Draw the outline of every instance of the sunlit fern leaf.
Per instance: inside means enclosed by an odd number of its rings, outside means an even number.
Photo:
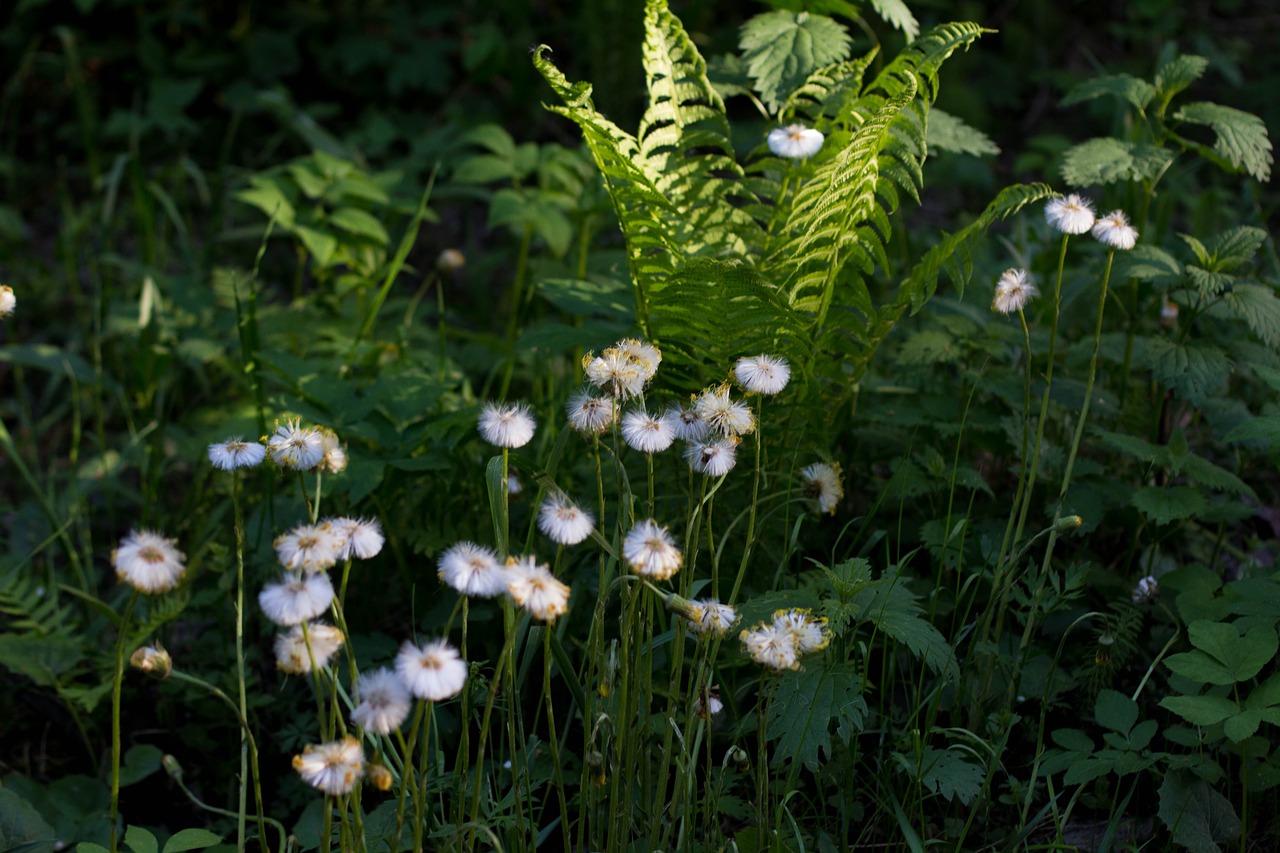
[[[1044,200],[1054,195],[1054,190],[1046,183],[1012,185],[1002,190],[975,220],[954,234],[946,234],[916,265],[901,285],[894,301],[878,308],[863,340],[851,340],[833,335],[825,338],[822,343],[842,349],[850,364],[852,381],[857,382],[865,372],[871,357],[904,313],[917,310],[935,293],[943,274],[962,293],[972,274],[972,247],[992,224],[1016,214],[1027,205]]]
[[[533,55],[534,65],[565,104],[547,108],[574,121],[582,131],[584,139],[603,178],[625,238],[632,278],[637,287],[642,324],[646,313],[643,285],[671,274],[675,259],[683,257],[684,250],[673,235],[669,224],[679,218],[679,213],[640,165],[643,159],[638,141],[597,112],[590,98],[591,86],[585,83],[572,84],[544,55],[545,46],[540,46]]]
[[[860,91],[866,69],[878,54],[878,50],[873,50],[859,58],[840,62],[818,68],[789,96],[780,113],[780,119],[783,124],[795,119],[804,119],[810,124],[818,123],[818,119],[836,117]]]
[[[644,170],[659,191],[683,214],[671,223],[686,253],[744,253],[758,242],[759,226],[747,211],[760,205],[744,181],[744,172],[735,160],[723,101],[707,79],[706,63],[664,0],[648,0],[646,11],[643,57],[647,81],[649,105],[641,121],[638,136],[639,151]]]
[[[671,369],[668,381],[686,384],[700,385],[708,375],[715,375],[740,357],[764,352],[784,356],[794,361],[807,357],[805,330],[808,321],[792,314],[780,291],[746,260],[738,258],[695,258],[653,289],[651,324],[653,336],[664,352],[664,370]]]
[[[930,103],[936,99],[938,86],[938,72],[942,64],[958,49],[969,47],[975,40],[985,33],[995,32],[971,22],[954,22],[936,26],[917,39],[885,66],[874,81],[867,88],[867,92],[882,91],[893,94],[897,87],[893,80],[907,74],[918,77],[922,94]]]

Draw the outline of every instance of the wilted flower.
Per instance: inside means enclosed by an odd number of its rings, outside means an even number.
[[[714,599],[701,599],[691,602],[693,614],[689,623],[690,630],[698,636],[721,637],[725,635],[739,618],[737,612],[732,606],[721,603]]]
[[[566,409],[570,424],[577,431],[589,434],[600,434],[609,428],[614,418],[614,404],[612,400],[595,396],[590,391],[582,389],[570,397]]]
[[[700,718],[708,720],[717,715],[723,710],[723,703],[719,696],[718,689],[714,686],[699,694],[695,702],[695,714]]]
[[[517,448],[524,446],[531,440],[536,429],[536,421],[525,404],[486,403],[482,408],[478,423],[479,432],[486,441],[498,447]]]
[[[1135,246],[1139,235],[1137,230],[1129,224],[1126,216],[1121,210],[1116,210],[1096,220],[1092,229],[1093,236],[1101,242],[1114,249],[1127,250],[1131,249]]]
[[[184,554],[174,546],[174,540],[168,539],[157,533],[143,530],[130,532],[112,553],[112,562],[119,580],[146,594],[163,593],[175,587],[185,573]]]
[[[453,545],[442,554],[438,563],[440,579],[460,593],[473,597],[493,597],[506,591],[507,579],[504,569],[498,564],[496,555],[490,549],[465,541]]]
[[[11,287],[7,285],[0,285],[0,318],[7,317],[14,313],[16,306],[16,297]]]
[[[1158,594],[1159,589],[1157,579],[1153,576],[1148,575],[1140,579],[1131,596],[1133,602],[1138,603],[1146,603],[1154,601]]]
[[[364,773],[364,755],[360,742],[353,737],[348,736],[338,741],[317,745],[306,745],[302,753],[293,758],[293,767],[307,784],[331,796],[343,795],[351,792]]]
[[[317,618],[328,610],[336,594],[326,573],[321,572],[309,575],[290,573],[280,582],[266,585],[259,594],[259,604],[267,618],[277,625],[292,626]]]
[[[385,541],[377,519],[358,519],[346,517],[328,519],[332,528],[344,542],[338,553],[338,559],[343,560],[354,558],[369,559],[380,553]]]
[[[418,646],[406,640],[396,658],[396,672],[411,694],[420,699],[432,701],[442,701],[457,695],[465,684],[468,674],[468,666],[461,658],[459,652],[445,640],[441,639]]]
[[[626,413],[622,418],[621,433],[624,440],[632,449],[648,454],[658,453],[667,450],[676,438],[669,420],[665,417],[656,417],[643,410],[634,410]]]
[[[279,561],[283,567],[312,573],[325,571],[336,563],[345,546],[345,540],[328,520],[315,525],[307,524],[298,526],[291,531],[276,538],[273,543]]]
[[[549,568],[537,562],[536,558],[531,556],[518,559],[511,557],[507,560],[507,592],[515,602],[540,621],[551,622],[566,612],[570,591],[569,587],[554,577]]]
[[[347,463],[347,456],[335,432],[327,428],[318,428],[322,447],[322,456],[316,467],[321,473],[338,473],[346,469]]]
[[[208,448],[208,457],[213,467],[222,470],[234,470],[239,468],[256,466],[262,462],[266,454],[266,448],[258,442],[246,442],[237,437],[220,443],[210,444]]]
[[[829,644],[830,636],[827,631],[827,620],[823,618],[813,618],[807,609],[791,609],[774,612],[773,626],[790,632],[794,640],[798,652],[804,654],[823,649]]]
[[[741,401],[735,401],[730,398],[730,389],[727,383],[704,391],[695,398],[693,408],[710,429],[726,436],[739,436],[748,434],[755,429],[755,418],[749,407]]]
[[[683,556],[674,543],[668,530],[651,518],[636,524],[627,534],[622,544],[623,555],[635,573],[658,580],[669,580],[683,564]]]
[[[820,150],[824,142],[824,135],[815,129],[811,129],[799,124],[792,124],[785,127],[776,128],[770,131],[767,138],[768,147],[777,156],[795,159],[804,159],[812,156]]]
[[[299,419],[292,419],[281,425],[277,425],[276,432],[267,440],[267,449],[273,461],[281,467],[297,470],[311,470],[323,461],[325,451],[324,442],[320,431],[314,427],[302,428]]]
[[[408,715],[412,704],[409,690],[398,674],[387,668],[381,668],[370,673],[361,675],[358,681],[357,694],[360,703],[351,713],[352,722],[370,732],[385,735],[399,728]]]
[[[583,358],[583,368],[588,381],[607,392],[614,398],[623,399],[639,395],[642,391],[647,380],[643,368],[619,347],[609,347],[598,356],[589,351]]]
[[[385,765],[378,763],[370,763],[366,765],[366,777],[370,783],[376,789],[383,792],[389,791],[394,781],[394,778],[391,772]]]
[[[277,635],[275,642],[277,667],[285,673],[295,675],[309,673],[312,669],[312,661],[319,668],[324,668],[344,643],[345,638],[339,629],[323,623],[313,622],[295,626],[286,633]]]
[[[736,448],[739,441],[735,435],[715,441],[689,443],[684,452],[685,459],[695,472],[712,477],[725,476],[736,464]]]
[[[591,514],[580,508],[562,495],[548,497],[542,504],[539,512],[538,525],[542,532],[555,542],[564,545],[577,545],[589,537],[594,527],[594,519]]]
[[[766,395],[775,395],[784,389],[789,381],[791,371],[789,364],[784,358],[762,354],[754,357],[742,357],[735,363],[734,376],[746,391]]]
[[[1004,314],[1010,314],[1021,310],[1037,292],[1036,288],[1028,279],[1028,275],[1025,270],[1012,268],[1004,271],[997,282],[991,309]]]
[[[749,656],[756,662],[775,670],[797,669],[799,651],[794,635],[786,629],[775,624],[762,624],[740,633],[740,637]]]
[[[815,502],[817,510],[821,513],[829,514],[834,512],[839,502],[843,497],[842,474],[839,464],[819,462],[805,467],[800,473],[805,486],[805,496]]]
[[[1087,233],[1094,224],[1094,214],[1091,202],[1077,193],[1066,196],[1056,196],[1047,203],[1045,209],[1046,221],[1060,232],[1073,235]]]
[[[638,368],[645,384],[652,380],[662,360],[661,352],[657,347],[647,342],[629,338],[618,342],[615,347],[625,356],[627,360]]]

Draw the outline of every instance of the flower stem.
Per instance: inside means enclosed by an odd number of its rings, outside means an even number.
[[[124,652],[128,634],[129,621],[138,596],[135,591],[130,596],[121,620],[116,648],[112,695],[112,740],[111,777],[109,811],[110,832],[109,839],[109,850],[114,853],[118,850],[118,827],[121,750],[121,698],[125,657]]]

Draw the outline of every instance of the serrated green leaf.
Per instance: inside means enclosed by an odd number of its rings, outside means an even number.
[[[1116,74],[1093,78],[1075,86],[1061,102],[1061,106],[1068,106],[1102,97],[1115,97],[1142,111],[1156,94],[1156,88],[1146,81],[1127,74]]]
[[[1159,702],[1160,706],[1177,714],[1194,725],[1209,726],[1221,722],[1238,713],[1239,709],[1235,703],[1225,697],[1215,696],[1167,696]]]
[[[921,767],[923,772],[917,780],[921,785],[949,801],[957,800],[966,806],[973,802],[981,790],[986,774],[985,768],[964,758],[963,754],[955,750],[927,747],[921,759]]]
[[[1240,821],[1228,799],[1190,771],[1175,770],[1166,774],[1159,790],[1159,817],[1172,834],[1174,841],[1195,853],[1220,853],[1220,843],[1231,841],[1239,836],[1241,829]]]
[[[1275,655],[1280,644],[1275,629],[1270,624],[1256,625],[1241,636],[1234,625],[1202,619],[1192,622],[1187,633],[1196,650],[1169,656],[1165,662],[1173,672],[1191,679],[1209,684],[1228,685],[1253,678]]]
[[[1164,524],[1196,516],[1207,508],[1207,501],[1198,489],[1187,486],[1169,486],[1165,487],[1149,486],[1137,490],[1131,495],[1130,503],[1147,517],[1157,524]]]
[[[844,26],[826,16],[785,10],[776,10],[755,16],[742,25],[739,42],[747,70],[764,102],[771,112],[776,113],[792,90],[798,87],[816,69],[848,58],[851,40]]]
[[[900,0],[870,0],[870,5],[884,21],[903,32],[908,42],[913,41],[919,34],[919,24],[905,3]]]
[[[1215,268],[1223,270],[1237,270],[1249,264],[1265,243],[1269,236],[1265,229],[1249,226],[1239,226],[1217,234],[1205,241],[1205,246],[1213,257]]]
[[[1270,287],[1252,284],[1236,284],[1231,290],[1223,295],[1223,304],[1236,316],[1244,320],[1251,330],[1265,343],[1273,347],[1280,347],[1280,301]]]
[[[1215,134],[1214,150],[1223,157],[1233,166],[1244,171],[1263,182],[1269,181],[1273,156],[1266,125],[1260,118],[1250,113],[1209,102],[1196,102],[1183,107],[1174,115],[1175,119],[1212,128]]]
[[[1255,734],[1262,720],[1261,712],[1253,710],[1244,710],[1224,722],[1224,733],[1233,743],[1238,743]]]
[[[1136,702],[1115,690],[1105,689],[1099,692],[1095,707],[1095,717],[1099,724],[1110,730],[1127,736],[1137,721],[1138,709]]]
[[[358,208],[344,207],[333,211],[327,219],[330,223],[349,233],[370,239],[382,246],[386,246],[389,242],[390,238],[386,229],[372,214]]]
[[[1162,65],[1156,74],[1155,85],[1166,103],[1178,93],[1184,90],[1204,73],[1209,64],[1206,58],[1195,55],[1183,55],[1174,57]]]
[[[907,588],[901,579],[886,577],[868,586],[853,597],[852,601],[861,611],[861,618],[869,620],[882,632],[905,645],[931,669],[949,681],[959,677],[959,668],[954,651],[943,635],[932,624],[922,617],[923,611],[916,596]]]
[[[1156,380],[1174,391],[1178,396],[1195,405],[1201,405],[1206,398],[1223,387],[1231,370],[1230,362],[1221,350],[1209,344],[1193,340],[1181,341],[1145,337],[1134,340],[1134,363],[1151,371]]]
[[[1161,248],[1147,244],[1139,244],[1131,250],[1118,254],[1114,261],[1113,275],[1115,279],[1121,281],[1131,278],[1152,282],[1165,282],[1180,279],[1183,274],[1183,266],[1176,258]]]
[[[1168,464],[1169,458],[1166,448],[1151,443],[1132,435],[1101,430],[1095,430],[1095,434],[1108,446],[1137,460],[1163,466]]]
[[[990,137],[956,117],[935,107],[930,110],[928,121],[926,139],[928,148],[932,151],[936,150],[978,156],[998,155],[1000,149]]]
[[[1199,485],[1240,495],[1254,496],[1254,490],[1235,474],[1199,456],[1190,455],[1183,462],[1181,469],[1184,474]]]
[[[1280,444],[1280,416],[1266,416],[1253,418],[1240,424],[1228,432],[1224,437],[1224,441],[1233,443],[1259,440],[1266,441],[1272,448]]]
[[[773,751],[773,764],[779,765],[789,758],[803,764],[812,771],[816,771],[820,763],[820,753],[824,753],[829,761],[832,755],[830,728],[834,721],[841,739],[847,741],[862,728],[868,709],[862,694],[862,679],[844,665],[815,663],[801,670],[784,672],[774,683],[775,692],[768,705],[767,733],[769,739],[779,741]]]
[[[1175,156],[1171,151],[1151,145],[1104,137],[1086,141],[1069,149],[1064,156],[1061,173],[1065,181],[1072,186],[1102,185],[1124,181],[1140,181],[1152,178],[1165,169]]]
[[[1211,270],[1192,264],[1188,264],[1185,269],[1187,277],[1202,296],[1216,296],[1235,284],[1236,277],[1228,273]]]

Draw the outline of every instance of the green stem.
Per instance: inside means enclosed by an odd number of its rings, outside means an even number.
[[[110,829],[109,842],[110,853],[115,853],[118,849],[118,827],[121,750],[121,699],[125,656],[124,651],[127,638],[130,617],[137,599],[137,593],[132,591],[120,623],[116,649],[112,694],[112,729],[111,778],[109,812]]]

